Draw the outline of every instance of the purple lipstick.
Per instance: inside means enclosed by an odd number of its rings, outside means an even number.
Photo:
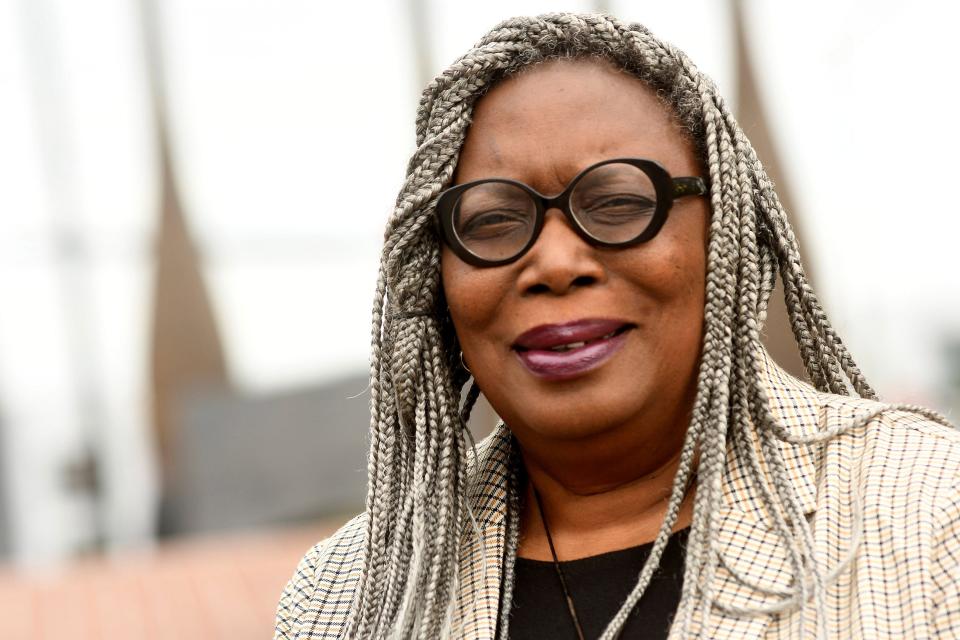
[[[598,367],[611,358],[626,343],[626,332],[635,326],[622,320],[602,319],[586,319],[567,323],[538,326],[520,335],[512,346],[520,360],[530,372],[539,377],[551,380],[560,380],[572,378]]]

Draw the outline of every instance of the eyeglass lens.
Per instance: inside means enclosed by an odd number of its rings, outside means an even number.
[[[643,170],[627,163],[610,163],[598,167],[581,176],[570,195],[570,210],[577,222],[587,234],[599,241],[612,244],[628,243],[641,235],[653,219],[657,206],[657,194],[653,182]],[[454,211],[453,226],[458,239],[472,253],[480,258],[493,261],[509,259],[522,251],[530,241],[535,230],[537,204],[528,192],[513,184],[502,182],[488,182],[475,185],[462,193]]]

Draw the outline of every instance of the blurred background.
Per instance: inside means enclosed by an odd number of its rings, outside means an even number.
[[[607,11],[645,25],[682,49],[719,84],[775,178],[800,232],[808,268],[838,331],[884,398],[932,405],[955,419],[960,409],[960,207],[952,196],[959,169],[960,130],[952,122],[957,101],[958,5],[930,0],[903,2],[711,0],[662,2],[373,0],[340,4],[304,0],[0,0],[0,638],[269,638],[277,596],[305,549],[363,507],[369,322],[382,230],[412,151],[414,114],[421,87],[501,18],[559,10]],[[768,333],[772,351],[793,367],[782,325],[776,316]],[[495,420],[488,408],[475,417],[480,434]]]

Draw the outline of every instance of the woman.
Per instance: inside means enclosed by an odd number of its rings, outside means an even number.
[[[388,227],[374,315],[368,510],[308,552],[280,600],[277,638],[479,638],[560,637],[783,638],[960,636],[957,559],[960,555],[960,498],[955,488],[960,460],[959,436],[938,416],[919,408],[881,405],[829,324],[805,278],[792,231],[757,157],[710,82],[682,55],[643,29],[604,16],[561,14],[504,21],[426,89],[418,112],[417,149]],[[767,303],[778,277],[783,283],[790,319],[813,387],[791,378],[770,361],[759,341]],[[505,423],[474,450],[463,422],[481,390]],[[472,375],[462,411],[457,405]]]

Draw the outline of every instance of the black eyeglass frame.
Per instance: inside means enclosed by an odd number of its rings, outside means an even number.
[[[546,211],[552,208],[560,209],[575,232],[592,245],[613,248],[624,248],[649,241],[659,232],[666,220],[675,199],[688,196],[703,195],[708,192],[707,182],[702,177],[671,177],[665,168],[656,161],[642,158],[615,158],[602,161],[589,166],[578,173],[561,193],[555,196],[545,196],[524,183],[506,178],[486,178],[454,186],[441,193],[437,201],[436,210],[444,240],[457,256],[469,264],[480,267],[491,267],[504,265],[516,261],[529,251],[538,239],[544,224]],[[649,177],[654,188],[657,200],[653,216],[648,226],[637,237],[621,242],[606,242],[591,235],[577,219],[570,207],[570,198],[577,185],[584,176],[598,167],[615,163],[628,164],[641,170]],[[530,240],[513,257],[497,260],[485,259],[471,252],[459,239],[453,225],[453,216],[462,194],[472,187],[487,183],[502,183],[516,186],[530,195],[536,207],[536,216]]]

